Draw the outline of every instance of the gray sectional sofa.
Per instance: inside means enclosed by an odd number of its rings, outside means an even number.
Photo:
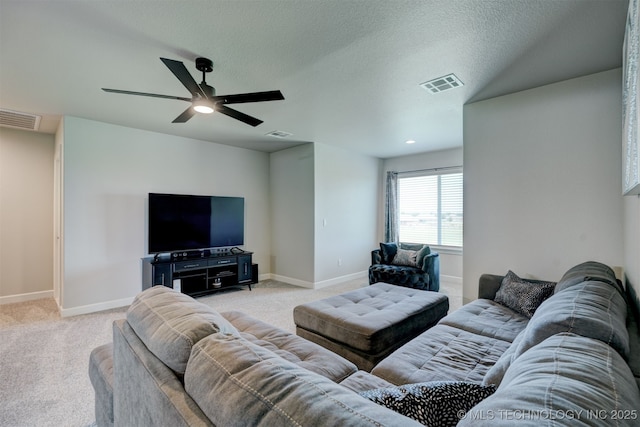
[[[139,293],[124,319],[114,323],[114,342],[97,348],[91,354],[89,374],[96,393],[96,416],[98,425],[135,426],[240,426],[251,425],[274,426],[361,426],[365,425],[388,426],[421,425],[427,414],[445,414],[454,407],[452,419],[434,421],[435,425],[537,425],[634,426],[640,425],[640,392],[629,364],[633,355],[626,325],[628,311],[624,293],[609,267],[590,261],[570,269],[556,285],[485,274],[480,280],[480,298],[443,318],[439,323],[401,347],[368,372],[358,370],[352,363],[319,346],[239,312],[218,313],[191,298],[163,287],[155,287]]]

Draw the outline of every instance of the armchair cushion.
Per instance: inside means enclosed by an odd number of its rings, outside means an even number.
[[[429,245],[410,243],[401,243],[397,244],[392,242],[388,243],[380,243],[380,259],[372,259],[372,264],[382,263],[392,265],[408,266],[420,268],[427,272],[424,263],[425,257],[431,253]]]
[[[380,243],[380,252],[382,260],[382,263],[387,264],[391,264],[398,250],[398,245],[395,243]]]
[[[371,255],[372,264],[369,269],[369,284],[381,282],[418,289],[438,292],[439,288],[439,253],[430,251],[429,245],[409,243],[380,243],[380,249],[372,250]]]

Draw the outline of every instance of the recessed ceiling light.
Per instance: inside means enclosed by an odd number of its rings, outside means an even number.
[[[406,142],[406,144],[413,144],[417,142],[414,140],[408,140],[404,142]]]
[[[449,74],[444,76],[421,83],[420,86],[432,93],[439,93],[448,90],[463,86],[463,83],[453,74]]]

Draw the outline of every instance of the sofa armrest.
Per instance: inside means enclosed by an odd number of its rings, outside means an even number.
[[[181,427],[197,426],[202,427],[214,425],[186,392],[180,380],[174,372],[149,351],[126,320],[122,319],[113,322],[113,336],[114,354],[113,363],[115,392],[113,396],[114,424],[126,426],[142,426],[161,425]]]
[[[382,257],[380,249],[376,249],[371,252],[371,263],[372,265],[377,264],[381,264],[382,262]]]
[[[422,270],[429,275],[430,290],[435,291],[435,292],[439,291],[439,252],[432,252],[426,256],[421,267]]]
[[[478,298],[485,299],[494,300],[497,292],[501,285],[504,276],[499,275],[487,274],[482,274],[479,280],[479,293]]]

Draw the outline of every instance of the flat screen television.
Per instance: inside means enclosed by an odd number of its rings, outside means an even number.
[[[240,246],[244,244],[244,197],[227,197],[149,193],[148,226],[148,253],[159,253],[211,248]]]

